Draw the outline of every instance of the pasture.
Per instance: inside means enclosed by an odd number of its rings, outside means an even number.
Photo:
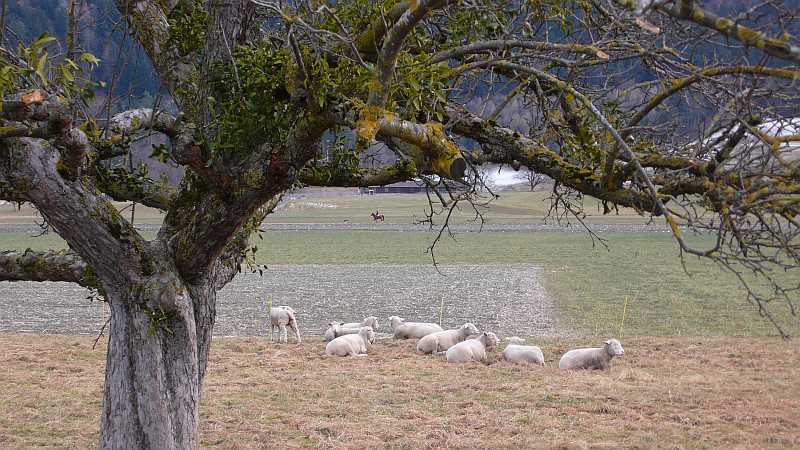
[[[550,338],[536,340],[545,352],[548,367],[524,368],[505,363],[449,365],[440,358],[413,355],[413,341],[378,341],[368,358],[328,358],[321,356],[321,342],[270,344],[263,338],[245,338],[215,338],[201,409],[201,440],[204,448],[240,449],[253,448],[377,448],[400,449],[437,448],[790,448],[800,446],[800,366],[800,350],[795,343],[772,338],[632,337],[625,339],[626,353],[609,372],[563,372],[553,367],[561,351],[593,340]],[[0,448],[58,447],[63,448],[91,448],[96,447],[104,363],[104,340],[92,352],[92,337],[0,334]]]

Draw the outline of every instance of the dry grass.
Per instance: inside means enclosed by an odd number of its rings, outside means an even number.
[[[547,368],[526,368],[500,363],[489,365],[448,365],[440,358],[413,355],[413,342],[381,341],[368,358],[339,359],[321,357],[322,343],[272,345],[262,338],[224,338],[214,342],[210,372],[204,387],[201,434],[204,447],[233,448],[543,448],[759,448],[800,446],[800,349],[796,342],[764,338],[646,338],[625,338],[626,354],[610,372],[564,373],[552,367],[561,351],[585,341],[558,339],[539,341],[549,359]],[[91,448],[96,443],[102,387],[104,350],[91,351],[92,338],[0,333],[0,448],[61,447]]]

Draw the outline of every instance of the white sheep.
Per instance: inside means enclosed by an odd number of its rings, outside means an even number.
[[[453,363],[461,363],[471,361],[482,361],[486,360],[486,351],[495,347],[499,341],[496,335],[490,332],[484,332],[474,339],[469,339],[458,343],[448,349],[446,353],[447,361]]]
[[[417,351],[423,354],[428,354],[442,352],[447,350],[454,345],[465,340],[470,336],[479,334],[479,330],[471,323],[466,323],[458,329],[448,330],[433,333],[425,336],[420,339],[417,344]]]
[[[544,358],[542,350],[536,346],[527,346],[524,339],[516,337],[506,338],[507,344],[501,355],[502,359],[509,362],[518,363],[529,363],[533,364],[544,365]]]
[[[377,317],[371,316],[365,318],[359,323],[344,323],[340,324],[341,327],[348,328],[354,328],[358,329],[367,326],[372,327],[373,331],[378,331],[378,327],[379,325]]]
[[[270,307],[270,319],[272,336],[270,341],[274,341],[276,327],[278,329],[279,335],[279,341],[288,342],[287,326],[292,329],[296,336],[297,343],[302,343],[296,319],[295,312],[291,307],[287,306]]]
[[[344,327],[342,323],[336,322],[332,322],[329,326],[329,328],[325,331],[324,336],[325,341],[328,342],[336,338],[337,337],[349,334],[357,334],[361,327],[353,328],[348,328]]]
[[[361,327],[357,334],[349,334],[335,338],[326,345],[325,354],[329,356],[366,356],[371,343],[374,343],[375,334],[371,327]]]
[[[440,326],[434,323],[412,322],[405,322],[405,320],[397,316],[392,316],[388,318],[392,329],[394,339],[404,339],[421,338],[429,334],[437,332],[444,331]]]
[[[341,322],[331,322],[326,330],[323,335],[324,340],[325,342],[329,342],[338,337],[336,333],[336,327],[340,327],[341,326]]]
[[[624,349],[617,339],[611,339],[604,342],[603,347],[597,348],[586,348],[574,349],[567,352],[561,357],[559,364],[559,368],[564,369],[596,369],[605,370],[610,368],[612,359],[616,356],[620,356],[624,355]]]

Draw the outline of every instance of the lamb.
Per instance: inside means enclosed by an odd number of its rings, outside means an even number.
[[[524,346],[525,340],[517,337],[510,337],[506,339],[507,345],[503,351],[501,357],[506,361],[514,363],[528,363],[540,365],[544,366],[544,358],[542,350],[536,346]]]
[[[405,320],[397,316],[392,316],[388,318],[392,329],[394,339],[410,339],[415,338],[417,339],[436,332],[444,331],[440,326],[434,323],[412,322],[405,322]]]
[[[371,327],[361,327],[357,334],[349,334],[335,338],[326,345],[325,354],[329,356],[366,356],[371,343],[374,343],[375,334]]]
[[[428,354],[442,352],[447,350],[454,345],[467,339],[469,336],[479,334],[479,330],[471,323],[466,323],[458,329],[436,332],[425,336],[420,339],[417,344],[417,351],[423,354]]]
[[[480,336],[474,339],[469,339],[458,343],[448,349],[446,353],[447,361],[453,363],[460,363],[472,361],[482,361],[486,360],[486,350],[494,348],[498,344],[499,340],[495,334],[490,332],[482,332]]]
[[[378,331],[378,327],[379,325],[377,317],[371,316],[364,318],[363,322],[357,323],[344,323],[340,324],[341,327],[348,328],[354,328],[358,329],[367,326],[372,327],[373,331]]]
[[[279,341],[288,342],[287,326],[292,329],[296,336],[297,343],[302,343],[295,315],[295,312],[290,306],[280,306],[270,308],[270,319],[272,335],[270,341],[274,341],[276,327],[279,332]]]
[[[611,360],[616,356],[620,356],[624,355],[624,349],[618,340],[611,339],[604,342],[603,347],[597,348],[583,348],[570,350],[561,357],[559,364],[559,368],[564,369],[595,369],[606,370],[611,368]]]

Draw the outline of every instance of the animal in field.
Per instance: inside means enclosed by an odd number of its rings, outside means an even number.
[[[489,332],[483,332],[476,338],[463,341],[456,344],[448,349],[445,354],[448,362],[453,363],[463,363],[471,361],[486,361],[487,357],[487,351],[496,347],[499,341],[497,336],[493,333]]]
[[[501,358],[506,361],[514,363],[544,365],[544,356],[542,350],[537,346],[532,346],[524,345],[526,340],[516,337],[510,337],[506,339],[508,344],[501,354]]]
[[[349,334],[337,337],[331,341],[326,345],[325,354],[328,356],[366,356],[369,349],[375,338],[375,334],[371,327],[361,327],[356,334]]]
[[[290,306],[279,306],[270,308],[270,314],[269,314],[271,329],[271,341],[274,341],[276,328],[278,330],[279,342],[288,342],[288,336],[287,327],[292,329],[296,337],[297,343],[302,343],[301,339],[295,311]]]
[[[471,323],[466,323],[458,329],[447,330],[426,335],[419,340],[416,347],[418,352],[423,354],[427,354],[444,352],[454,345],[465,340],[470,336],[479,334],[479,330]]]
[[[624,355],[624,350],[620,342],[615,339],[611,339],[604,342],[603,346],[598,348],[584,348],[574,349],[567,352],[562,356],[559,362],[559,368],[564,369],[593,369],[606,370],[611,368],[611,361],[614,357]]]
[[[373,214],[372,212],[371,215],[373,219],[374,222],[381,221],[379,222],[383,222],[385,219],[384,215],[379,213],[380,212],[376,210]]]
[[[396,316],[392,316],[388,319],[392,330],[394,339],[418,339],[430,334],[442,331],[444,330],[439,325],[434,323],[412,322],[405,322],[405,319]]]

